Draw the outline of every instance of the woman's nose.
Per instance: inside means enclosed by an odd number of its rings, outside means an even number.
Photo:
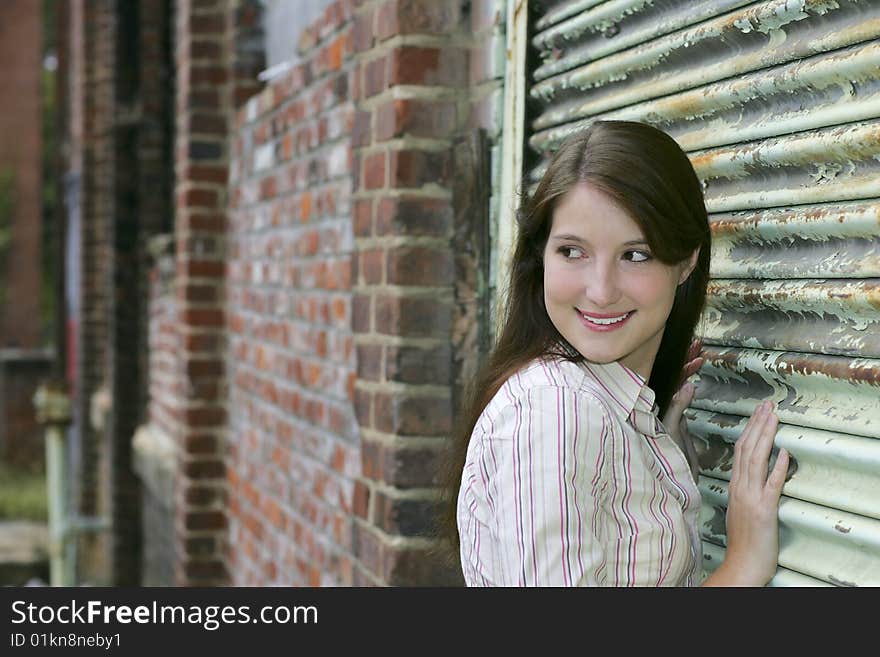
[[[609,307],[616,303],[622,297],[616,270],[612,265],[598,265],[587,272],[586,289],[587,298],[598,309]]]

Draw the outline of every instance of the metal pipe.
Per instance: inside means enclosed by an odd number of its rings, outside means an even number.
[[[76,537],[81,532],[106,530],[110,528],[109,519],[71,516],[67,507],[68,493],[65,441],[66,426],[71,422],[71,403],[62,386],[56,383],[46,383],[39,387],[33,398],[37,421],[45,426],[47,479],[50,573],[50,586],[74,586],[76,582]]]

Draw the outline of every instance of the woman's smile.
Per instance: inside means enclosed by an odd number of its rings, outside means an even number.
[[[599,332],[606,332],[615,330],[626,324],[628,320],[636,311],[631,311],[621,314],[598,314],[585,312],[575,308],[575,312],[580,316],[584,324],[588,329]]]

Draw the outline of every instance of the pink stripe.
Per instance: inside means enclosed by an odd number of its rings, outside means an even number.
[[[579,433],[579,419],[578,398],[575,394],[573,398],[574,410],[574,426],[573,451],[574,458],[572,478],[572,486],[574,498],[574,502],[577,518],[577,527],[576,550],[579,568],[579,579],[584,578],[584,566],[582,558],[583,549],[582,542],[583,533],[582,524],[582,517],[579,503],[578,490],[576,485],[578,464],[577,453],[577,444]]]
[[[634,529],[632,534],[632,538],[629,545],[629,557],[630,561],[629,568],[629,580],[630,584],[635,584],[636,580],[635,568],[637,559],[636,554],[636,549],[639,533],[639,529],[637,519],[630,512],[629,505],[633,492],[631,466],[631,447],[624,440],[625,469],[627,477],[627,490],[624,499],[624,512],[631,522]]]
[[[531,536],[532,560],[534,579],[534,583],[537,584],[538,577],[537,554],[534,509],[534,471],[532,445],[532,423],[533,413],[529,396],[529,417],[527,438],[528,454],[528,461],[529,507],[531,527]]]
[[[561,390],[557,388],[557,488],[559,504],[560,522],[560,538],[562,550],[563,568],[562,567],[564,585],[569,587],[570,583],[569,575],[570,567],[567,551],[568,544],[566,536],[566,510],[563,503],[564,495],[563,449],[564,449],[562,430],[564,422],[563,410],[560,403],[561,397]]]

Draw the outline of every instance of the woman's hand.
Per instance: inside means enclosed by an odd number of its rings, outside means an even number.
[[[706,584],[728,584],[746,586],[763,586],[771,579],[776,570],[778,558],[778,506],[790,457],[785,449],[780,449],[775,466],[768,475],[769,458],[779,422],[769,401],[764,401],[755,411],[734,448],[734,459],[729,487],[729,500],[727,512],[727,555],[721,567],[707,579]]]

